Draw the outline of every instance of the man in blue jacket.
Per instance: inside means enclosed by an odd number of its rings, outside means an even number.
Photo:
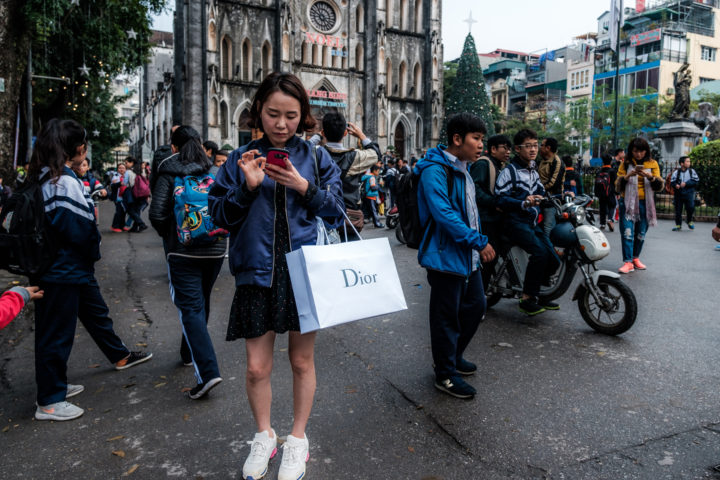
[[[485,315],[486,301],[479,264],[493,260],[495,253],[486,236],[481,234],[473,180],[467,170],[468,164],[476,161],[481,156],[486,129],[480,117],[467,113],[459,113],[447,119],[448,147],[441,145],[428,151],[425,157],[418,162],[415,173],[419,175],[418,192],[418,211],[421,224],[425,226],[418,254],[419,264],[427,269],[428,281],[431,287],[429,315],[432,353],[436,378],[435,387],[452,396],[468,399],[474,397],[476,390],[462,379],[460,375],[472,375],[477,369],[476,365],[464,359],[463,354]]]

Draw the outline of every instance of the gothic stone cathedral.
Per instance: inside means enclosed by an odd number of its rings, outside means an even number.
[[[325,112],[338,110],[361,127],[370,138],[377,139],[383,151],[391,146],[406,159],[437,143],[442,119],[442,81],[443,49],[441,41],[441,0],[247,0],[209,0],[207,64],[210,73],[208,93],[208,134],[210,139],[237,147],[249,141],[253,133],[247,125],[250,102],[262,79],[275,70],[292,72],[300,78],[308,91],[316,118],[320,121]]]

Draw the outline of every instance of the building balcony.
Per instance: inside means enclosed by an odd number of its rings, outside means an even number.
[[[683,52],[667,50],[653,52],[621,59],[620,69],[629,68],[659,61],[667,61],[681,63],[687,61],[687,53]],[[595,68],[595,75],[608,72],[615,70],[615,63],[612,61],[606,62],[600,61],[596,61]]]

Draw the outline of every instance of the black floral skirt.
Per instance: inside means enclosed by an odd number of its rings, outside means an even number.
[[[255,338],[263,335],[269,331],[273,331],[280,334],[289,331],[300,331],[298,314],[285,255],[290,251],[290,240],[285,205],[286,188],[277,184],[275,196],[275,229],[274,268],[272,282],[270,288],[253,285],[242,285],[237,287],[232,304],[226,339],[230,341],[242,338]]]

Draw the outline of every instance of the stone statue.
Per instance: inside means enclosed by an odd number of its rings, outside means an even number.
[[[691,114],[691,117],[698,127],[706,131],[706,135],[709,141],[720,139],[720,118],[715,114],[713,105],[709,102],[702,102],[698,104],[698,111]]]
[[[670,116],[671,120],[678,121],[685,120],[689,118],[690,98],[691,73],[689,69],[689,65],[686,61],[674,75],[674,87],[675,91],[674,106]]]

